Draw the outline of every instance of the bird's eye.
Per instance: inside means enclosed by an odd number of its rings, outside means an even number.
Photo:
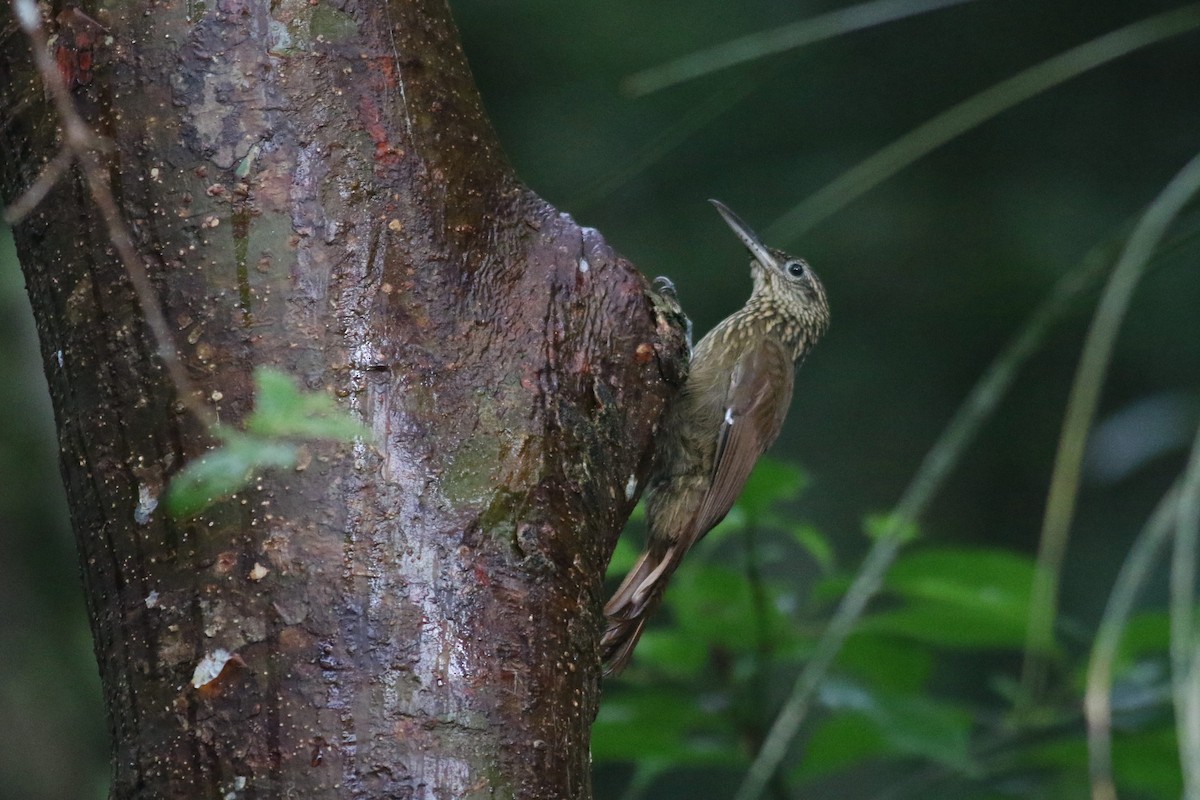
[[[787,264],[787,270],[790,275],[798,278],[804,275],[805,270],[805,266],[804,262],[798,261],[794,261]]]

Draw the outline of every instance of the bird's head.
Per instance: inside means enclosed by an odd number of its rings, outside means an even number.
[[[774,311],[787,317],[790,324],[797,325],[808,347],[825,332],[829,324],[829,309],[824,287],[816,274],[804,259],[764,245],[755,232],[724,204],[716,200],[709,200],[752,255],[750,264],[754,285],[752,300],[774,307]]]

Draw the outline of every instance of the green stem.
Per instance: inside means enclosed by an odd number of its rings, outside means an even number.
[[[1046,656],[1054,651],[1059,580],[1077,498],[1079,481],[1087,434],[1094,418],[1118,331],[1125,316],[1134,290],[1172,221],[1200,187],[1200,155],[1196,156],[1178,173],[1149,206],[1136,225],[1106,285],[1091,323],[1072,385],[1050,483],[1031,598],[1031,609],[1023,673],[1024,698],[1027,705],[1036,703],[1045,685],[1047,667]]]
[[[1089,763],[1093,800],[1117,800],[1111,769],[1111,724],[1112,714],[1110,693],[1113,667],[1122,635],[1137,595],[1169,535],[1179,493],[1178,486],[1173,486],[1158,504],[1127,556],[1111,592],[1095,639],[1088,669],[1084,705],[1087,728]]]
[[[1076,268],[1063,277],[980,378],[926,456],[890,516],[887,527],[869,551],[856,578],[832,618],[827,629],[793,687],[735,797],[739,800],[752,800],[758,796],[783,759],[805,717],[816,690],[870,599],[878,592],[883,577],[906,540],[905,534],[922,514],[978,432],[1010,388],[1018,370],[1040,346],[1052,324],[1064,315],[1073,300],[1098,281],[1108,260],[1104,255],[1104,248],[1097,248]]]
[[[1200,433],[1198,431],[1181,485],[1175,517],[1175,544],[1172,561],[1170,602],[1172,687],[1185,800],[1200,800],[1200,639],[1197,635],[1195,620],[1197,557],[1200,546]]]

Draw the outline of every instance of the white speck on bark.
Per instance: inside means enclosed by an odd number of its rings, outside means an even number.
[[[158,498],[153,492],[151,488],[145,485],[139,485],[139,496],[138,503],[134,511],[134,519],[137,524],[141,525],[145,525],[150,522],[152,515],[158,504]]]
[[[222,648],[218,648],[210,653],[206,654],[195,667],[191,682],[194,688],[199,688],[215,680],[232,657],[230,652]]]

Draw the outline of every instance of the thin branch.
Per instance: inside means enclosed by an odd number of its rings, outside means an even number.
[[[1112,713],[1110,694],[1113,668],[1121,638],[1137,596],[1171,531],[1179,494],[1178,483],[1162,498],[1136,540],[1119,573],[1109,597],[1094,643],[1087,675],[1084,705],[1087,728],[1089,767],[1093,800],[1116,800],[1111,763],[1111,735]]]
[[[784,214],[764,231],[764,239],[786,243],[791,242],[868,191],[942,145],[1001,113],[1070,79],[1141,48],[1200,27],[1200,3],[1192,3],[1136,22],[1061,53],[998,83],[939,114],[857,164]]]
[[[563,205],[577,214],[597,204],[660,161],[694,134],[706,127],[761,87],[775,70],[767,70],[768,74],[742,80],[714,90],[659,132],[641,144],[623,164],[590,182]]]
[[[158,354],[175,388],[179,402],[209,428],[217,422],[215,416],[204,402],[188,376],[145,266],[113,196],[107,175],[96,154],[110,150],[109,143],[94,133],[77,111],[69,90],[49,52],[39,10],[34,0],[11,0],[15,15],[30,41],[34,63],[53,100],[63,132],[63,150],[78,160],[91,196],[104,221],[109,238],[129,278],[156,346]]]
[[[871,549],[809,661],[795,683],[735,797],[739,800],[755,800],[776,770],[800,728],[817,689],[866,606],[877,593],[886,572],[906,540],[905,533],[919,519],[982,426],[1011,387],[1018,370],[1038,348],[1053,324],[1064,315],[1073,300],[1097,282],[1109,260],[1104,257],[1105,248],[1097,248],[1059,282],[980,378],[922,462],[891,515],[886,528]]]
[[[876,25],[974,0],[875,0],[814,17],[784,27],[746,36],[634,74],[623,83],[628,91],[636,96],[645,94],[753,59],[804,46]],[[782,67],[777,65],[752,77],[743,76],[734,83],[715,90],[681,117],[639,147],[622,167],[590,182],[565,204],[578,212],[596,204],[660,161],[682,143],[772,80]]]
[[[1045,679],[1045,655],[1053,650],[1059,578],[1074,513],[1087,434],[1092,424],[1117,336],[1134,291],[1146,267],[1174,219],[1200,187],[1200,155],[1196,156],[1171,180],[1139,219],[1110,277],[1099,302],[1082,351],[1068,401],[1048,495],[1031,598],[1031,609],[1022,680],[1025,702],[1036,703]]]
[[[623,82],[627,92],[639,96],[742,63],[811,44],[873,26],[968,2],[974,0],[874,0],[811,18],[783,27],[742,37],[631,75]],[[736,82],[715,90],[667,127],[638,148],[622,167],[590,182],[565,204],[578,211],[587,209],[607,197],[658,162],[690,137],[771,81],[784,65],[776,65],[753,76],[742,76]]]
[[[839,9],[791,24],[740,37],[633,74],[624,81],[626,91],[635,96],[641,96],[750,61],[802,47],[862,29],[968,2],[974,0],[873,0]]]
[[[65,174],[75,159],[75,153],[69,147],[63,147],[45,167],[34,183],[3,211],[3,221],[10,226],[15,226],[23,219],[38,205]]]

